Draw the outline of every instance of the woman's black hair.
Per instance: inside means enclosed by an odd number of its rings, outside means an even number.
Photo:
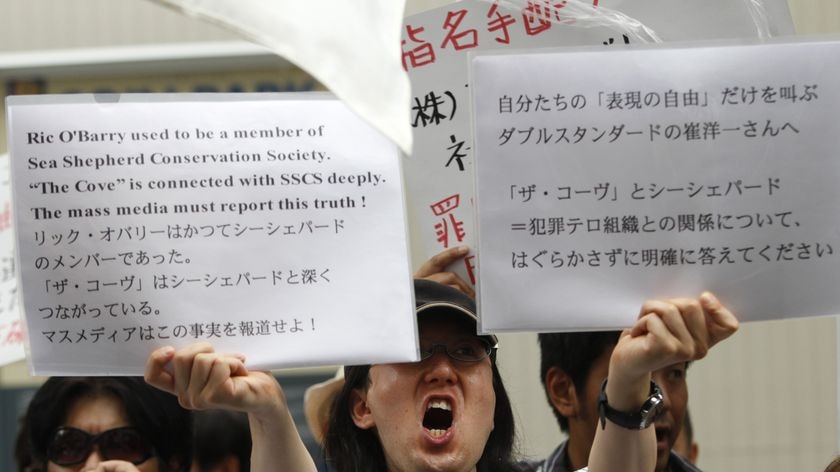
[[[124,408],[130,425],[138,429],[153,445],[162,471],[173,472],[189,471],[191,462],[191,413],[179,405],[176,397],[151,387],[140,377],[52,377],[47,380],[35,394],[29,405],[25,416],[27,423],[30,451],[34,459],[42,463],[47,464],[47,450],[51,434],[65,422],[69,410],[77,399],[84,397],[113,396],[120,400]]]
[[[45,470],[44,463],[37,461],[32,457],[29,441],[29,424],[26,416],[22,416],[19,421],[19,427],[15,442],[13,454],[18,472],[40,472]]]
[[[330,420],[325,440],[325,451],[328,461],[337,472],[387,472],[383,448],[374,429],[361,429],[353,422],[350,410],[353,389],[368,388],[370,365],[345,367],[345,382],[341,392],[335,399],[331,411]],[[512,458],[515,433],[514,420],[510,401],[495,362],[495,356],[491,356],[493,387],[496,398],[494,416],[494,428],[489,436],[481,457],[477,465],[477,472],[509,472],[517,470]]]

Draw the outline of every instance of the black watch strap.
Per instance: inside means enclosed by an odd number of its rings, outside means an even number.
[[[652,424],[663,406],[663,396],[660,387],[651,379],[651,385],[650,394],[638,412],[630,413],[620,411],[613,408],[609,405],[606,393],[607,378],[602,383],[598,401],[598,407],[600,420],[602,429],[606,427],[606,419],[617,425],[628,429],[637,430],[641,430],[646,428]]]

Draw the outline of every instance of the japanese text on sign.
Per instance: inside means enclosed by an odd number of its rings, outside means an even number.
[[[289,96],[223,95],[206,98],[183,95],[175,99],[153,96],[122,96],[114,103],[99,103],[89,96],[12,98],[9,109],[21,269],[34,372],[67,374],[140,373],[149,351],[160,345],[210,341],[220,349],[244,353],[255,366],[270,367],[394,359],[409,360],[416,356],[399,163],[395,148],[335,99]],[[378,300],[376,308],[358,299],[359,292]],[[369,331],[365,324],[380,315],[379,330]],[[369,280],[389,280],[391,284],[368,284]]]
[[[513,55],[481,55],[474,60],[474,92],[480,233],[482,329],[491,330],[616,328],[631,325],[641,301],[655,297],[696,296],[703,290],[713,290],[745,320],[840,313],[840,300],[826,284],[840,273],[840,222],[837,218],[840,132],[834,112],[840,104],[840,94],[827,84],[840,80],[840,64],[830,59],[840,53],[840,43],[809,43],[600,52],[584,51]],[[507,317],[513,305],[522,316]],[[560,90],[553,77],[565,77]]]

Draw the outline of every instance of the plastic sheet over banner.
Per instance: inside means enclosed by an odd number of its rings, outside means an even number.
[[[737,38],[762,38],[793,32],[792,22],[784,0],[751,1],[715,0],[587,0],[504,0],[500,2],[466,0],[405,18],[403,27],[402,58],[412,83],[411,120],[414,136],[414,152],[404,163],[413,236],[419,235],[414,259],[424,260],[446,248],[462,244],[474,247],[476,234],[473,183],[475,164],[469,116],[470,101],[467,57],[483,51],[566,46],[597,46],[616,48],[653,42]],[[474,252],[451,268],[469,282],[475,282],[476,260]],[[568,69],[552,79],[562,85],[575,70]]]

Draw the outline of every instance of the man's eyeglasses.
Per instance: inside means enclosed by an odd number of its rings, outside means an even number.
[[[420,350],[421,360],[427,359],[433,356],[436,351],[440,348],[452,359],[465,362],[477,362],[482,360],[491,355],[494,349],[487,341],[481,338],[475,337],[450,342],[446,344],[437,343],[427,344],[421,343]]]
[[[150,442],[137,430],[132,427],[123,427],[107,430],[95,435],[73,427],[62,426],[56,429],[51,438],[47,452],[48,460],[60,466],[71,466],[85,461],[93,450],[94,445],[98,445],[100,455],[106,460],[118,460],[130,462],[136,465],[143,463],[154,455],[154,449]]]

